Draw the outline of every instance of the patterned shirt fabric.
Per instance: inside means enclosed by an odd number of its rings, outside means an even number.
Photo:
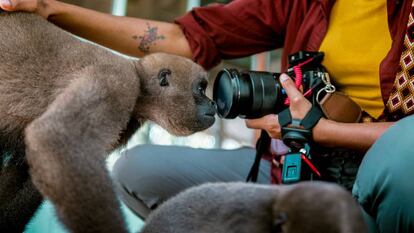
[[[408,21],[406,33],[404,38],[404,42],[401,56],[400,61],[400,65],[394,82],[394,86],[389,99],[387,103],[388,110],[392,113],[400,113],[397,115],[411,115],[414,111],[414,47],[414,1],[413,1],[411,10]]]

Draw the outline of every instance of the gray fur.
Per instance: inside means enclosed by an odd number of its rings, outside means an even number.
[[[127,232],[111,182],[105,167],[105,157],[109,152],[125,143],[144,121],[149,120],[156,122],[174,134],[185,135],[207,128],[214,122],[214,107],[211,101],[203,94],[206,83],[206,72],[190,60],[176,56],[164,54],[155,54],[136,60],[117,55],[97,45],[81,41],[36,15],[27,13],[0,13],[0,204],[0,232],[22,232],[26,224],[44,197],[52,201],[56,208],[59,218],[71,232]],[[161,86],[159,72],[164,68],[170,71]]]
[[[357,203],[348,192],[338,185],[318,182],[304,182],[300,184],[275,186],[241,183],[212,183],[189,189],[181,193],[164,203],[149,216],[141,233],[268,233],[362,233],[367,231]]]

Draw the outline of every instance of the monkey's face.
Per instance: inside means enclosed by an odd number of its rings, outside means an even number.
[[[158,53],[146,56],[139,61],[137,67],[141,82],[141,90],[142,92],[137,104],[137,114],[155,122],[171,133],[177,135],[187,135],[208,128],[214,123],[216,110],[214,102],[205,95],[207,84],[207,73],[198,65],[193,62],[189,59],[174,55]]]

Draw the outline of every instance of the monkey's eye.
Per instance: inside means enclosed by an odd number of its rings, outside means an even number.
[[[166,69],[165,67],[165,69],[161,69],[158,74],[158,77],[160,86],[167,86],[169,85],[168,78],[171,74],[172,73],[170,69]]]
[[[198,90],[200,94],[205,95],[205,89],[204,89],[201,87],[199,87]]]
[[[198,87],[198,91],[201,95],[205,95],[206,94],[207,82],[208,81],[201,81]]]

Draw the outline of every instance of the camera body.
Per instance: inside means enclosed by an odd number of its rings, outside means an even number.
[[[235,69],[224,69],[218,73],[214,83],[213,92],[213,98],[216,103],[218,116],[222,118],[233,119],[237,117],[250,119],[259,118],[265,115],[272,114],[276,114],[289,107],[285,103],[287,96],[279,81],[280,73],[263,72],[253,71],[239,71]],[[307,97],[314,105],[319,90],[326,86],[323,80],[326,71],[321,64],[324,56],[323,52],[313,52],[301,51],[289,56],[289,67],[286,72],[294,81],[299,71],[302,77],[302,82],[303,92],[305,93],[312,89],[311,94]]]
[[[218,116],[222,118],[232,119],[238,117],[250,119],[259,118],[265,115],[272,114],[279,114],[280,120],[287,119],[285,109],[288,108],[287,95],[279,80],[280,73],[261,72],[253,71],[239,71],[235,69],[225,69],[219,72],[214,83],[213,92],[213,98],[216,103]],[[311,131],[303,127],[300,127],[302,122],[295,119],[290,119],[292,124],[282,126],[283,142],[290,147],[290,152],[286,154],[282,172],[282,183],[293,183],[303,180],[309,180],[313,179],[313,173],[320,174],[310,161],[309,146],[308,142],[311,137]],[[328,87],[330,83],[327,79],[326,70],[321,64],[324,57],[324,52],[313,52],[302,51],[288,56],[289,68],[285,73],[295,81],[296,85],[301,87],[306,98],[311,101],[313,106],[318,106],[318,102],[319,94]],[[247,179],[257,179],[258,169],[262,152],[266,147],[259,139],[257,147],[257,156]],[[303,166],[305,162],[308,166]]]

